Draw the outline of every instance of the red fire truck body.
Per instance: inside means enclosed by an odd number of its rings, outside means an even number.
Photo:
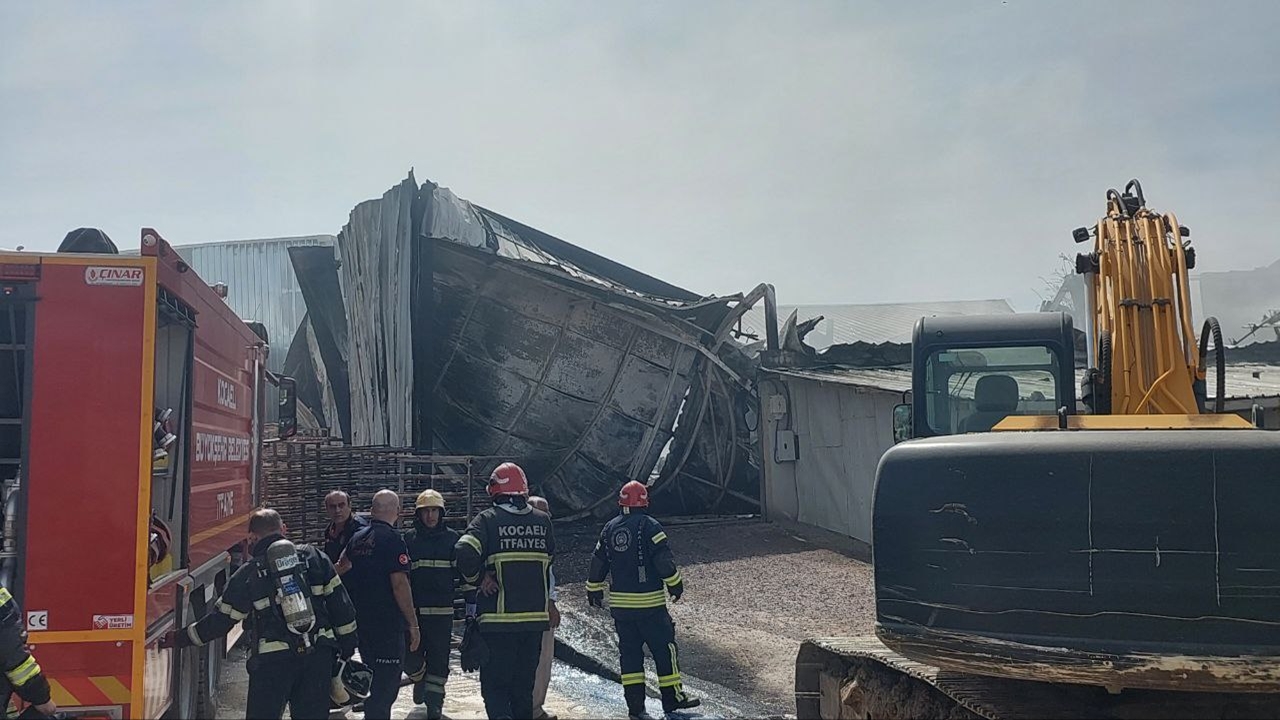
[[[141,255],[0,253],[0,479],[4,479],[6,540],[0,574],[21,605],[35,656],[50,680],[57,705],[76,717],[211,717],[225,645],[179,650],[157,648],[160,635],[201,617],[226,582],[245,536],[248,515],[256,500],[267,343],[152,230],[143,229]]]

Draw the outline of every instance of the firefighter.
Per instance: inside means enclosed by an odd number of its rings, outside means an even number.
[[[249,682],[246,718],[281,718],[287,703],[293,718],[324,718],[329,714],[331,681],[337,658],[350,659],[356,648],[356,613],[342,582],[329,559],[311,545],[294,546],[284,537],[285,527],[277,511],[263,508],[252,511],[248,529],[253,558],[238,568],[207,615],[180,631],[171,631],[162,641],[162,647],[202,646],[226,634],[238,623],[245,619],[253,640],[247,665]]]
[[[520,466],[510,462],[499,465],[489,477],[488,490],[494,505],[476,516],[456,545],[457,565],[467,583],[477,584],[483,572],[491,576],[496,592],[481,592],[477,599],[480,631],[488,650],[488,661],[480,668],[481,690],[488,718],[532,718],[533,694],[543,632],[550,628],[549,601],[549,573],[554,554],[554,536],[549,515],[527,505],[528,481]]]
[[[460,533],[447,527],[444,522],[446,508],[443,496],[434,489],[426,489],[416,499],[413,527],[405,532],[404,537],[411,563],[410,582],[420,630],[421,643],[418,651],[407,655],[406,671],[415,681],[413,694],[414,704],[426,704],[428,720],[441,719],[449,667],[455,599],[459,593],[463,593],[467,606],[475,603],[475,589],[462,581],[455,562],[455,547]]]
[[[24,624],[16,601],[5,587],[0,586],[0,669],[4,670],[0,681],[0,708],[7,708],[12,695],[16,693],[24,701],[44,716],[54,716],[57,711],[56,703],[51,699],[51,687],[34,657],[27,651]]]
[[[644,647],[648,646],[655,663],[664,713],[700,706],[700,700],[688,696],[683,690],[679,666],[674,624],[665,604],[668,593],[674,603],[681,597],[684,587],[662,526],[646,512],[649,503],[646,485],[633,480],[623,486],[619,495],[620,514],[605,525],[595,548],[589,570],[587,586],[589,605],[602,609],[607,576],[612,578],[609,587],[610,609],[618,636],[622,684],[630,718],[646,718],[645,701]]]

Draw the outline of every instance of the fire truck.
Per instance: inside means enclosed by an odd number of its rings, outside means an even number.
[[[292,382],[268,373],[266,330],[240,320],[224,301],[225,292],[207,285],[154,229],[142,229],[140,254],[0,252],[0,468],[4,505],[4,544],[0,556],[0,579],[20,602],[31,647],[51,684],[54,702],[71,717],[107,718],[212,717],[226,643],[183,650],[158,648],[163,633],[198,619],[219,594],[244,549],[248,514],[257,502],[266,382],[281,385],[281,435],[295,427]]]

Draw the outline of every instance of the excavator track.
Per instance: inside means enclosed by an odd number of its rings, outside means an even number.
[[[1140,718],[1241,718],[1280,717],[1280,694],[1220,694],[1167,691],[1127,691],[1114,695],[1101,688],[1013,680],[949,672],[908,659],[888,649],[875,636],[807,639],[802,645],[797,658],[795,692],[798,719],[849,719],[942,718],[953,720],[983,718],[990,720],[1113,718],[1117,720],[1136,720]]]

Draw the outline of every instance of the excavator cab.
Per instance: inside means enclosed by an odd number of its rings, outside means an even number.
[[[912,403],[895,407],[895,440],[991,431],[1009,416],[1074,414],[1076,407],[1074,376],[1074,334],[1072,318],[1063,312],[950,317],[925,317],[917,321],[913,335]]]

